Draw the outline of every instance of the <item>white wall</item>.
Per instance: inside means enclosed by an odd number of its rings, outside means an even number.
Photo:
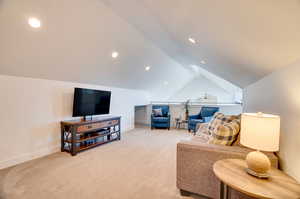
[[[8,76],[0,75],[0,100],[1,98],[0,108],[1,112],[0,119],[1,132],[0,137],[0,168],[2,168],[51,153],[59,150],[60,142],[60,120],[71,119],[74,87],[80,87],[112,91],[111,107],[110,111],[112,115],[118,115],[122,117],[121,124],[123,132],[134,128],[134,105],[148,104],[147,93],[142,91],[107,87],[93,85],[47,80]]]
[[[147,105],[143,106],[136,106],[135,109],[135,124],[145,125],[148,124],[147,121],[148,120],[147,115],[148,115],[147,110]]]
[[[295,177],[300,182],[300,160],[299,156],[300,150],[300,75],[300,61],[290,66],[283,68],[269,75],[257,82],[247,87],[244,91],[244,100],[245,104],[244,109],[247,112],[256,112],[261,111],[267,113],[278,114],[281,118],[281,129],[280,150],[279,154],[282,168],[289,174]]]
[[[195,99],[199,99],[199,98],[204,96],[206,94],[205,93],[212,97],[212,98],[217,99],[217,102],[234,102],[235,98],[235,92],[230,92],[217,85],[216,83],[207,78],[203,75],[198,76],[188,83],[182,88],[175,93],[168,99],[173,100],[177,100],[181,101],[182,100]]]

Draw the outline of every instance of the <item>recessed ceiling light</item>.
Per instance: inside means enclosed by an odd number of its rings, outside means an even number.
[[[145,69],[147,71],[148,71],[152,68],[150,66],[146,66]]]
[[[207,63],[203,60],[199,63],[204,64],[205,64]]]
[[[28,19],[28,23],[31,27],[35,28],[39,28],[41,25],[41,23],[39,19],[35,18],[30,18]]]
[[[115,51],[113,52],[112,53],[112,58],[117,58],[119,55],[119,53]]]
[[[188,39],[191,43],[195,44],[196,42],[196,40],[194,38],[190,37]]]
[[[170,83],[168,81],[164,81],[164,85],[168,85]]]

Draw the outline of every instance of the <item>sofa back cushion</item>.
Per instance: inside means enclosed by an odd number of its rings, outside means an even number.
[[[211,144],[227,145],[228,146],[232,145],[232,143],[236,140],[240,130],[240,121],[239,119],[235,119],[230,122],[221,124],[220,124],[215,128],[214,129],[211,135],[209,142]]]

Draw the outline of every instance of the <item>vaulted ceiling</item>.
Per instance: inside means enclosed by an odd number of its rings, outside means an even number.
[[[300,58],[300,39],[299,35],[300,31],[300,0],[284,0],[279,1],[269,0],[253,0],[249,1],[231,0],[222,1],[216,0],[142,0],[128,0],[124,1],[114,0],[102,0],[118,14],[140,30],[158,46],[173,58],[184,66],[196,64],[217,75],[241,87],[247,86],[280,67],[289,65]],[[187,38],[192,37],[197,41],[197,45],[189,45]],[[205,60],[206,64],[201,64],[201,60]]]
[[[237,86],[242,88],[256,81],[280,67],[286,66],[300,58],[300,0],[294,0],[275,1],[271,0],[254,0],[250,1],[230,0],[223,1],[211,0],[128,0],[124,1],[116,0],[28,0],[24,1],[14,0],[0,0],[0,74],[14,75],[58,80],[79,82],[145,90],[159,94],[170,96],[196,77],[194,66],[201,68],[201,75],[213,74]],[[35,17],[40,19],[42,23],[41,29],[34,29],[28,26],[28,17]],[[116,60],[110,56],[113,51],[119,51],[119,56]],[[196,44],[192,44],[188,40],[189,36],[196,40]],[[150,71],[145,71],[145,66],[151,66]]]
[[[183,67],[135,28],[99,0],[28,0],[24,1],[14,0],[0,0],[0,74],[12,75],[94,84],[126,88],[147,90],[158,95],[163,94],[165,98],[173,93],[193,78],[192,71]],[[36,29],[29,26],[28,20],[31,16],[41,20],[41,27]],[[111,57],[113,51],[120,52],[116,60]],[[151,66],[150,71],[145,71],[145,66]]]

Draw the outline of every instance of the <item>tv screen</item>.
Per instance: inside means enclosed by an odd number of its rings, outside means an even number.
[[[75,88],[74,98],[73,107],[73,117],[83,116],[98,115],[105,114],[109,114],[110,106],[111,92],[109,91],[94,90],[90,89],[79,88]]]

